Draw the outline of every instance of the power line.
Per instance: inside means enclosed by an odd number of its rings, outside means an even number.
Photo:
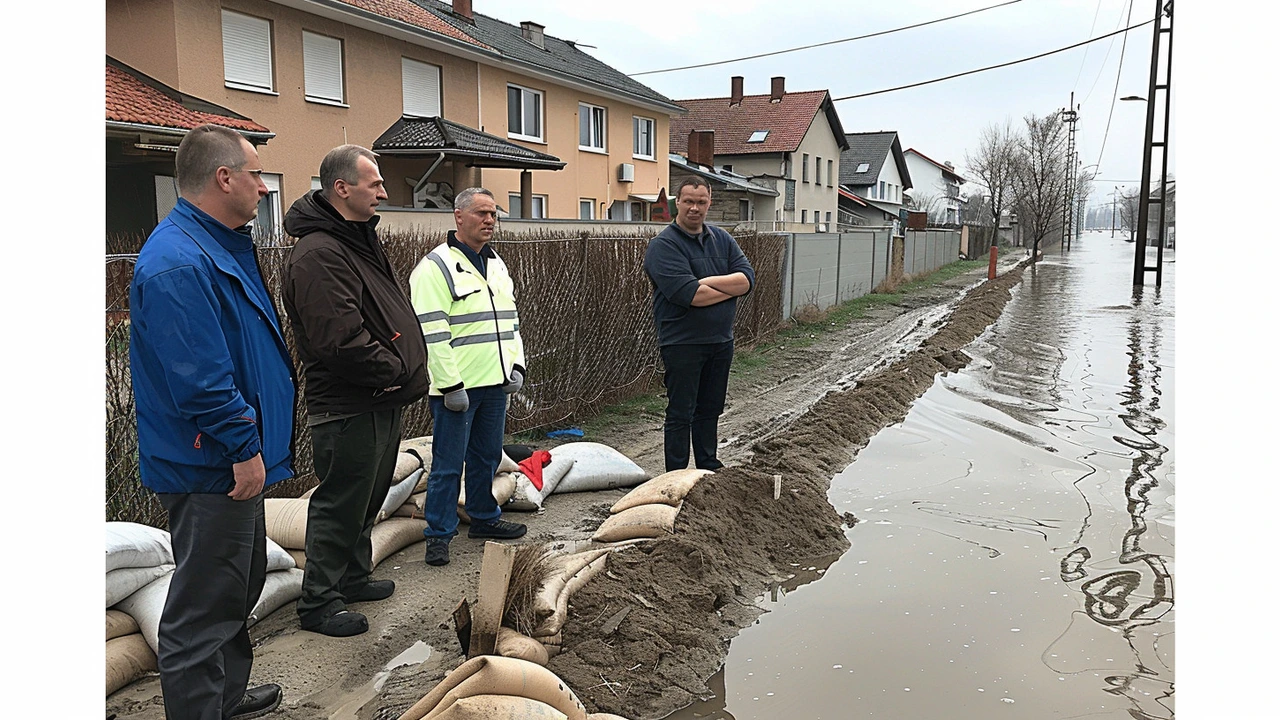
[[[1115,107],[1118,90],[1125,54],[1125,49],[1127,45],[1127,33],[1122,44],[1122,46],[1119,63],[1117,68],[1116,81],[1113,91],[1113,96],[1108,115],[1108,118],[1100,149],[1098,163],[1100,165],[1109,131],[1110,126]],[[1130,0],[1128,14],[1125,21],[1128,22],[1131,17],[1133,6],[1133,0]]]
[[[1114,48],[1114,37],[1108,44],[1107,53],[1091,86],[1090,91],[1086,94],[1082,104],[1087,105],[1096,86],[1102,75],[1106,71],[1105,64],[1109,59],[1110,53]],[[1131,20],[1125,17],[1117,20],[1116,28],[1118,29]]]
[[[1088,49],[1087,49],[1082,58],[1081,65],[1077,78],[1073,87],[1073,91],[1077,89],[1079,81],[1082,76],[1083,70],[1087,61],[1088,53]],[[1091,36],[1095,29],[1098,16],[1101,8],[1102,0],[1098,0],[1095,10],[1095,15],[1091,24],[1091,28],[1087,36]]]
[[[633,73],[627,77],[633,77],[707,67],[778,55],[803,50],[860,40],[889,34],[925,26],[954,19],[1021,2],[1023,0],[1010,0],[998,4],[954,15],[864,35],[802,46],[731,59],[671,68]]]
[[[1153,22],[1152,19],[1088,40],[1068,46],[1017,60],[910,84],[863,93],[833,98],[834,102],[865,97],[918,87],[969,75],[1010,66],[1041,58],[1073,49],[1142,27]]]

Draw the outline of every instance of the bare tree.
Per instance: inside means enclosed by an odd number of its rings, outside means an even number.
[[[1129,188],[1120,192],[1116,212],[1116,219],[1121,230],[1130,232],[1130,241],[1134,241],[1136,232],[1139,202],[1141,192],[1140,188]]]
[[[990,211],[993,245],[999,228],[1001,215],[1013,204],[1013,178],[1019,150],[1020,138],[1010,119],[1006,118],[1003,125],[993,124],[987,126],[980,133],[978,146],[974,153],[965,153],[966,175],[971,182],[981,187],[988,199],[983,205]]]
[[[1063,124],[1056,113],[1039,117],[1033,113],[1025,117],[1025,134],[1019,139],[1017,156],[1011,183],[1018,210],[1019,222],[1025,236],[1031,239],[1031,249],[1033,260],[1038,254],[1041,242],[1057,233],[1061,233],[1063,226],[1063,200],[1066,191],[1067,135]]]

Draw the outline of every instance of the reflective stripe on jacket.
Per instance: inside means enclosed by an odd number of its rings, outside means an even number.
[[[412,302],[423,332],[428,354],[427,362],[431,395],[441,395],[460,388],[477,388],[501,385],[509,381],[513,367],[524,373],[524,354],[513,290],[514,284],[504,262],[495,254],[487,258],[487,280],[461,251],[445,243],[435,248],[419,263],[409,278]]]

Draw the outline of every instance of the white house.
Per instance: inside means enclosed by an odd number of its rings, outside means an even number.
[[[955,171],[953,164],[948,161],[939,163],[913,148],[909,148],[903,153],[913,182],[913,187],[907,192],[918,209],[927,210],[930,224],[955,224],[959,222],[961,201],[960,196],[960,187],[966,180]]]

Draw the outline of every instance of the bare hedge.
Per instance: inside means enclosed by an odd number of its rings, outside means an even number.
[[[652,290],[642,266],[648,235],[570,235],[545,231],[515,236],[499,232],[492,243],[513,272],[529,373],[524,389],[513,398],[508,411],[507,432],[566,426],[599,413],[603,408],[655,387],[661,374],[651,314]],[[128,355],[128,290],[136,255],[127,253],[128,243],[110,239],[106,264],[106,519],[165,526],[165,515],[156,498],[139,483],[135,421]],[[740,346],[751,345],[775,331],[784,322],[781,313],[783,238],[751,232],[735,235],[758,274],[753,292],[739,302],[735,331]],[[426,253],[445,239],[444,233],[381,232],[391,264],[407,294],[409,274]],[[315,484],[309,431],[305,426],[305,409],[300,386],[295,421],[295,478],[273,486],[268,495],[293,498]],[[264,278],[282,320],[286,342],[296,358],[293,334],[279,300],[281,272],[292,240],[283,245],[258,248]],[[406,437],[430,434],[431,420],[426,398],[405,409],[403,431]]]

